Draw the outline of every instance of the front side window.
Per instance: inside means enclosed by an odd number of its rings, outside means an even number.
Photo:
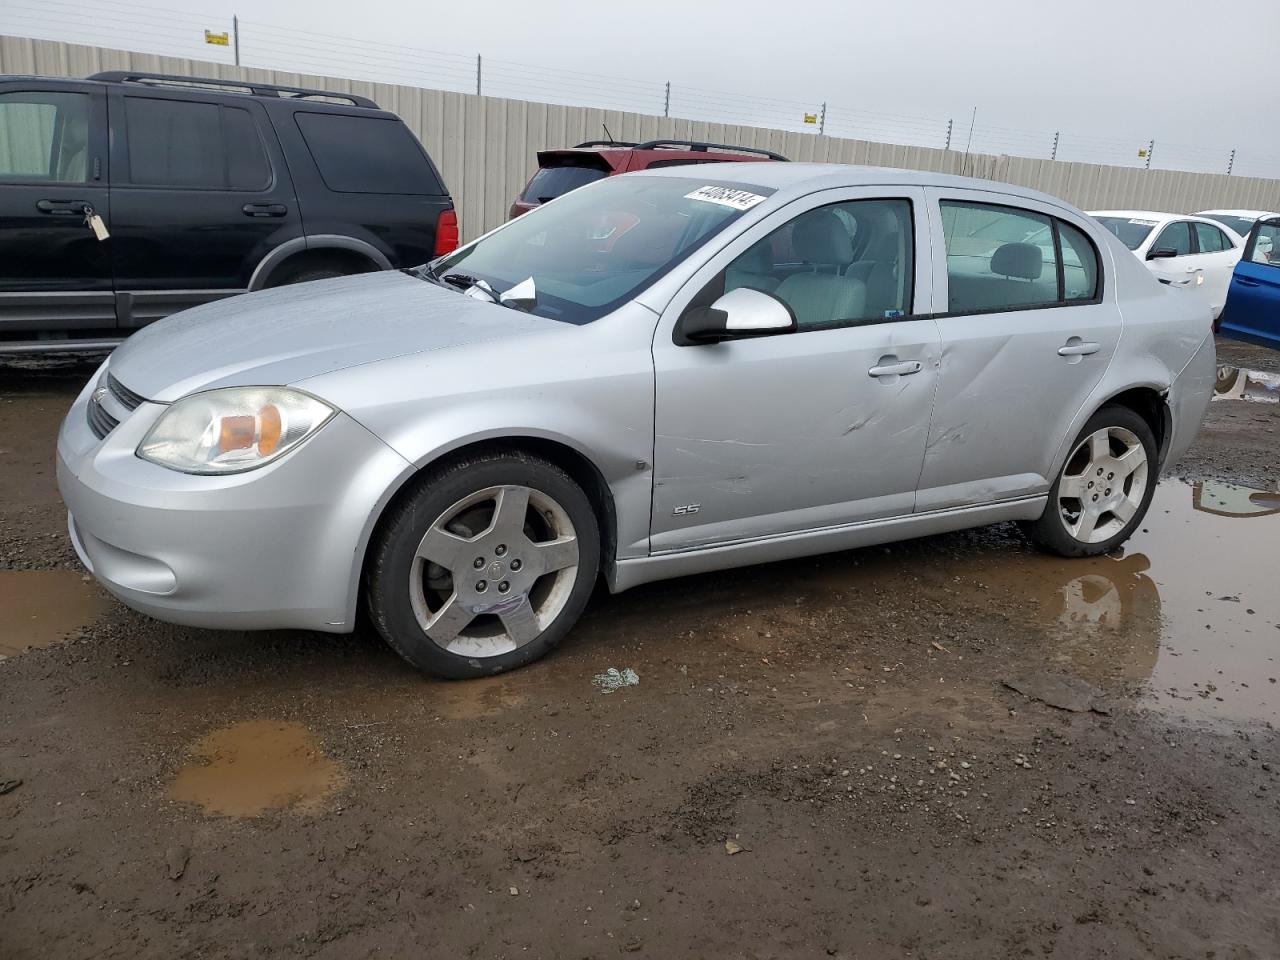
[[[942,201],[941,208],[947,263],[950,312],[975,312],[1060,303],[1058,284],[1058,261],[1054,246],[1052,217],[1026,210],[972,202]]]
[[[1192,249],[1191,245],[1190,224],[1186,221],[1175,221],[1164,227],[1150,248],[1152,251],[1163,250],[1173,251],[1173,256],[1181,256],[1190,254]]]
[[[914,237],[910,202],[904,199],[846,201],[806,211],[751,246],[725,269],[724,293],[743,286],[770,293],[791,308],[800,330],[864,321],[873,322],[911,313]]]
[[[633,298],[748,210],[765,201],[773,190],[752,185],[669,177],[613,177],[572,193],[513,220],[489,236],[433,262],[425,277],[459,285],[483,281],[499,294],[530,278],[536,287],[536,303],[529,311],[536,315],[577,324],[588,323],[612,311]]]
[[[1247,259],[1252,262],[1280,267],[1280,220],[1263,223],[1259,226],[1256,233],[1251,241]]]
[[[130,181],[133,185],[201,189],[260,190],[270,183],[270,167],[253,119],[244,108],[221,106],[215,103],[129,96],[125,99]]]
[[[333,192],[355,193],[440,196],[445,192],[434,170],[417,142],[403,123],[395,119],[309,112],[297,112],[295,119],[326,186]]]
[[[1212,253],[1231,249],[1231,244],[1221,230],[1210,224],[1195,222],[1193,225],[1200,253]]]
[[[0,181],[38,181],[79,183],[88,182],[89,113],[90,99],[89,94],[70,92],[41,92],[32,91],[0,94]]]

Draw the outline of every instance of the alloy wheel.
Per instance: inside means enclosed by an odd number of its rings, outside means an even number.
[[[1133,432],[1119,425],[1099,429],[1083,439],[1068,459],[1058,486],[1057,509],[1067,532],[1078,541],[1085,543],[1101,543],[1120,533],[1142,506],[1149,479],[1149,463],[1145,447]]]
[[[415,617],[427,637],[440,648],[461,656],[477,658],[498,656],[533,642],[556,618],[568,603],[575,581],[579,555],[578,537],[566,510],[549,495],[526,486],[502,485],[476,491],[447,508],[429,527],[416,549],[409,580],[410,597]]]

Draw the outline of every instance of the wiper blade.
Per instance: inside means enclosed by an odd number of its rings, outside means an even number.
[[[474,277],[466,274],[456,273],[449,273],[438,279],[444,282],[460,289],[465,290],[476,285],[479,281]]]

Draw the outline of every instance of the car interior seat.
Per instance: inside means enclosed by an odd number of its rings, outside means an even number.
[[[775,294],[793,310],[799,326],[814,325],[840,320],[857,319],[866,317],[866,282],[847,273],[854,257],[852,239],[847,228],[831,210],[821,209],[806,215],[796,221],[792,233],[792,247],[797,258],[812,269],[808,272],[798,273],[786,277],[776,288]],[[833,273],[821,272],[825,269],[834,269]]]

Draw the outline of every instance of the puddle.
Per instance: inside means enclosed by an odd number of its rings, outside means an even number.
[[[1280,403],[1280,374],[1249,370],[1227,365],[1220,365],[1217,369],[1217,376],[1213,400],[1241,400],[1264,403]]]
[[[255,720],[238,723],[212,732],[193,744],[191,760],[179,771],[168,793],[171,799],[198,805],[208,813],[253,818],[271,810],[288,810],[295,813],[318,814],[329,798],[346,780],[339,765],[325,756],[311,732],[299,723]]]
[[[1051,665],[1093,681],[1141,680],[1141,705],[1200,719],[1261,720],[1280,723],[1280,595],[1277,585],[1275,556],[1280,534],[1280,492],[1258,490],[1227,483],[1161,482],[1143,526],[1118,555],[1068,561],[1041,555],[985,555],[975,560],[963,577],[980,579],[1007,604],[1024,600],[1023,613],[1047,632],[1045,655]]]
[[[0,570],[0,658],[18,655],[29,649],[46,647],[65,639],[70,633],[88,626],[111,607],[111,599],[93,583],[84,581],[82,572],[69,570]]]

